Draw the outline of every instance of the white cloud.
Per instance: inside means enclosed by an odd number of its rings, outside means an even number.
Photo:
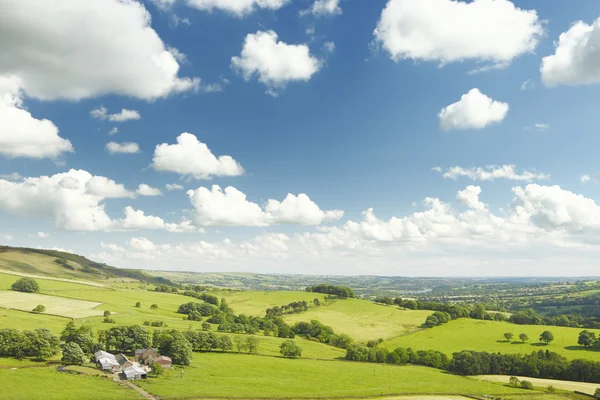
[[[2,239],[3,239],[7,241],[12,241],[14,238],[14,236],[10,234],[4,234],[2,235]]]
[[[301,11],[302,15],[310,13],[318,17],[325,16],[331,16],[338,15],[342,14],[342,10],[339,5],[339,0],[315,0],[311,7],[309,9]]]
[[[118,131],[119,131],[117,127],[113,127],[109,132],[109,136],[112,136],[118,133]]]
[[[161,191],[146,184],[140,184],[137,189],[136,193],[141,196],[161,196],[163,195]]]
[[[10,181],[17,181],[22,179],[23,178],[21,174],[16,172],[12,172],[14,173],[6,174],[0,174],[0,179],[2,179]]]
[[[137,120],[141,119],[141,116],[137,110],[123,109],[118,113],[109,114],[106,108],[102,106],[90,110],[90,114],[93,118],[102,119],[106,119],[112,122],[123,122],[131,120]]]
[[[230,156],[224,155],[217,157],[211,152],[207,145],[199,141],[193,134],[187,133],[182,133],[177,139],[177,144],[170,145],[165,143],[156,146],[151,166],[158,171],[163,171],[174,172],[184,176],[190,176],[196,179],[211,179],[212,177],[237,176],[243,175],[244,171],[241,165]]]
[[[114,180],[101,176],[94,176],[88,177],[86,174],[85,189],[86,193],[102,198],[131,198],[135,197],[135,194],[126,189],[124,185],[116,183]],[[76,190],[80,188],[81,180],[77,179],[73,170],[70,170],[68,175],[61,179],[59,183],[60,186],[66,188]],[[82,174],[86,171],[74,171]]]
[[[150,100],[176,93],[197,88],[200,81],[196,78],[182,78],[178,76],[179,66],[175,58],[151,26],[151,17],[141,2],[133,1],[107,0],[92,1],[66,0],[57,2],[30,0],[21,0],[10,3],[10,12],[0,13],[0,37],[11,39],[0,41],[0,76],[17,76],[20,80],[20,88],[29,96],[44,100],[65,99],[76,100],[110,94],[115,94]]]
[[[463,190],[457,192],[456,199],[459,203],[464,205],[474,210],[478,211],[482,211],[486,210],[486,205],[480,201],[479,196],[481,192],[481,187],[477,186],[470,185]]]
[[[290,2],[290,0],[186,0],[188,5],[197,9],[207,11],[221,10],[242,18],[258,9],[265,9],[276,10],[284,6]]]
[[[442,173],[444,178],[448,178],[456,180],[460,177],[466,177],[475,181],[493,181],[497,179],[503,179],[517,181],[523,181],[530,182],[536,180],[545,180],[550,179],[550,175],[541,173],[531,172],[526,170],[520,173],[517,170],[515,165],[491,165],[493,166],[465,168],[458,166],[451,167],[444,171],[441,167],[435,167],[431,170]]]
[[[562,33],[555,45],[555,54],[543,58],[540,70],[543,83],[548,87],[554,87],[560,85],[577,85],[596,84],[600,83],[600,18],[589,25],[582,21],[575,22],[568,31]]]
[[[1,75],[1,60],[0,63],[0,154],[9,157],[50,158],[56,158],[65,153],[74,151],[70,141],[59,136],[59,130],[52,121],[45,119],[36,119],[23,107],[22,94],[19,88],[20,80],[13,76],[7,77]],[[0,21],[0,32],[2,31]],[[2,46],[0,42],[0,53]]]
[[[437,61],[443,64],[468,60],[474,60],[480,62],[489,62],[492,67],[508,66],[517,56],[533,51],[544,31],[535,10],[522,10],[507,0],[476,0],[469,2],[446,0],[389,0],[381,15],[374,33],[376,43],[381,45],[394,61],[406,59],[429,61]],[[512,29],[506,30],[507,25]]]
[[[550,126],[549,124],[541,123],[537,123],[533,126],[537,129],[540,130],[545,130],[549,128]]]
[[[182,185],[176,184],[166,184],[165,187],[167,191],[173,191],[180,190],[184,190],[184,188]]]
[[[589,183],[592,179],[593,178],[589,175],[585,174],[580,177],[580,182],[583,183]]]
[[[337,210],[323,211],[305,194],[294,195],[289,193],[282,202],[273,199],[268,200],[264,208],[253,202],[247,200],[245,194],[233,187],[228,187],[223,190],[218,185],[213,185],[211,190],[201,187],[196,190],[189,190],[187,193],[194,208],[194,219],[199,226],[266,226],[274,224],[287,224],[318,225],[325,221],[340,219],[343,215],[343,211]]]
[[[233,69],[240,72],[247,82],[256,74],[259,81],[268,87],[268,93],[275,94],[278,89],[283,89],[287,83],[295,81],[308,81],[322,67],[322,62],[311,54],[307,44],[288,44],[282,41],[278,41],[278,34],[272,31],[260,31],[246,36],[240,56],[231,57],[231,65]]]
[[[461,100],[446,107],[441,110],[438,115],[440,122],[440,128],[445,131],[460,129],[480,129],[494,123],[502,121],[507,115],[509,108],[508,104],[494,100],[483,94],[477,88],[473,88],[468,93],[461,96]]]
[[[139,153],[140,149],[137,143],[130,142],[122,143],[110,142],[106,144],[106,149],[112,154],[118,154],[116,153],[125,154],[132,154]]]
[[[38,232],[34,234],[30,234],[29,237],[32,238],[45,239],[49,237],[50,236],[49,233],[43,232]]]
[[[168,223],[159,217],[147,215],[141,210],[136,210],[129,206],[123,210],[125,215],[124,219],[119,221],[121,227],[130,230],[164,230],[175,233],[186,232],[203,232],[203,230],[196,227],[188,220],[184,220],[179,223]]]
[[[150,0],[152,3],[156,5],[159,9],[164,10],[168,10],[174,5],[177,0]]]
[[[534,82],[530,79],[528,79],[522,83],[520,87],[520,90],[523,91],[531,89],[534,87]]]
[[[329,42],[325,42],[323,45],[324,48],[327,53],[332,53],[334,52],[336,47],[334,42],[328,41]]]

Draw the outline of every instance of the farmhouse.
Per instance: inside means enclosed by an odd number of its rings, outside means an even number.
[[[115,372],[121,369],[121,366],[114,355],[104,351],[100,350],[94,354],[95,361],[99,365],[102,370]]]
[[[154,358],[153,362],[156,363],[158,363],[162,367],[166,369],[170,369],[172,366],[172,361],[170,357],[164,356],[161,356]]]
[[[135,355],[136,361],[140,363],[141,364],[150,365],[157,356],[158,358],[158,353],[156,349],[150,348],[146,349],[139,349],[135,351]]]

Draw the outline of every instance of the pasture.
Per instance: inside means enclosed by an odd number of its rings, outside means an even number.
[[[2,390],[2,398],[13,400],[79,400],[83,399],[106,400],[128,400],[140,398],[138,393],[129,388],[118,385],[105,377],[85,376],[56,371],[56,367],[0,369],[0,386]]]
[[[162,377],[138,383],[147,391],[164,399],[183,397],[189,398],[224,397],[255,398],[300,398],[304,397],[317,398],[330,397],[379,396],[405,394],[465,393],[478,394],[513,394],[528,393],[523,390],[448,374],[441,371],[429,368],[412,366],[396,366],[340,361],[326,361],[299,359],[295,360],[273,357],[264,357],[248,355],[205,353],[194,358],[191,366],[183,368],[183,374],[178,370],[169,371]]]
[[[30,311],[38,305],[44,305],[46,309],[45,313],[55,315],[73,318],[81,318],[102,315],[103,311],[95,308],[103,303],[71,299],[35,293],[25,293],[13,291],[0,291],[0,307],[14,309],[24,311]]]
[[[298,291],[264,292],[236,291],[219,291],[210,293],[222,298],[226,298],[229,305],[236,313],[242,313],[251,316],[257,316],[261,317],[265,316],[265,311],[269,308],[285,305],[292,302],[305,301],[311,304],[316,297],[323,303],[325,295],[318,293],[314,293]]]
[[[56,334],[61,332],[70,319],[66,318],[41,314],[35,314],[16,310],[0,309],[0,329],[9,328],[24,330],[33,330],[42,327],[49,329]]]
[[[287,315],[284,319],[291,324],[301,321],[317,320],[326,325],[331,326],[336,333],[344,333],[359,341],[375,340],[380,338],[388,339],[418,330],[432,311],[416,310],[402,310],[397,307],[379,305],[369,301],[353,299],[345,299],[311,309],[304,313]]]
[[[526,380],[532,382],[533,385],[537,387],[544,387],[553,386],[557,389],[574,392],[575,391],[592,395],[594,395],[596,389],[600,388],[600,384],[577,382],[558,380],[523,377],[516,377],[522,380]],[[501,375],[487,375],[483,376],[477,376],[476,379],[492,382],[508,383],[510,378],[509,376]]]
[[[581,358],[600,361],[600,352],[587,350],[577,344],[578,334],[584,329],[552,326],[528,325],[517,325],[504,322],[486,321],[470,319],[458,319],[437,327],[422,330],[413,334],[402,336],[385,342],[381,345],[389,350],[398,347],[411,347],[415,349],[438,350],[450,355],[454,352],[465,350],[470,350],[505,353],[521,353],[525,354],[540,350],[549,350],[560,354],[571,360]],[[555,341],[546,346],[538,342],[539,335],[547,329],[555,335]],[[509,343],[504,340],[503,335],[506,331],[514,334],[513,342]],[[520,333],[526,333],[530,339],[527,343],[521,343],[518,338]]]

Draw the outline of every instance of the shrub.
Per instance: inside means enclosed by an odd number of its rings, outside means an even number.
[[[551,385],[547,387],[547,391],[550,393],[554,393],[556,392],[556,388],[553,386]]]
[[[158,363],[154,362],[151,366],[151,374],[156,377],[158,377],[164,374],[164,370],[162,366]]]
[[[141,306],[141,302],[136,302],[135,306],[136,308],[140,308]]]
[[[110,317],[111,313],[110,311],[106,310],[105,309],[103,316],[106,317]]]
[[[153,309],[158,309],[158,305],[156,304],[152,304],[150,308]]]
[[[212,325],[211,324],[207,322],[203,322],[201,326],[202,330],[206,331],[210,331],[212,329]]]
[[[301,355],[302,351],[302,347],[301,347],[293,340],[286,340],[280,344],[280,352],[284,357],[291,358],[299,358]]]
[[[600,399],[600,388],[596,389],[594,396],[596,399]]]
[[[39,286],[37,282],[33,279],[31,278],[21,278],[11,285],[12,290],[29,293],[34,293],[39,291]]]
[[[533,385],[530,381],[524,380],[520,382],[520,384],[521,388],[529,390],[533,390]]]
[[[115,322],[114,318],[106,317],[103,319],[103,323],[107,323],[114,324]]]
[[[37,305],[32,311],[32,313],[36,313],[37,314],[45,312],[46,309],[45,306],[40,304],[41,305]]]
[[[518,387],[520,384],[520,380],[516,377],[515,376],[511,376],[509,380],[509,385],[513,387]]]

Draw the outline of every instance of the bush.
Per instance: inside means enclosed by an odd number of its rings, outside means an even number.
[[[136,308],[140,308],[141,306],[141,302],[136,302],[135,306]]]
[[[156,310],[154,309],[158,309],[158,305],[156,304],[152,304],[150,308]]]
[[[206,331],[210,331],[212,329],[212,325],[211,324],[207,322],[203,322],[201,326],[202,330]]]
[[[521,388],[529,390],[533,390],[533,385],[530,381],[524,380],[520,382],[520,384]]]
[[[553,386],[551,385],[547,387],[547,391],[550,393],[554,393],[556,392],[556,388]]]
[[[596,389],[594,396],[596,399],[600,399],[600,388]]]
[[[12,290],[29,293],[32,293],[39,292],[39,286],[37,282],[33,279],[31,278],[22,278],[18,280],[11,286]]]
[[[32,311],[32,313],[36,313],[37,314],[45,312],[46,309],[45,306],[40,304],[41,305],[37,305]]]
[[[520,386],[520,381],[517,377],[513,376],[511,376],[509,380],[509,385],[513,387],[517,387]]]
[[[151,366],[151,374],[156,377],[158,377],[164,374],[164,370],[162,366],[158,363],[154,362]]]
[[[115,322],[114,318],[106,317],[103,319],[103,323],[107,323],[114,324]]]
[[[103,314],[104,317],[110,317],[111,313],[109,310],[105,310]]]
[[[280,344],[280,352],[284,357],[291,358],[299,358],[301,355],[302,351],[302,347],[301,347],[293,340],[286,340]]]

